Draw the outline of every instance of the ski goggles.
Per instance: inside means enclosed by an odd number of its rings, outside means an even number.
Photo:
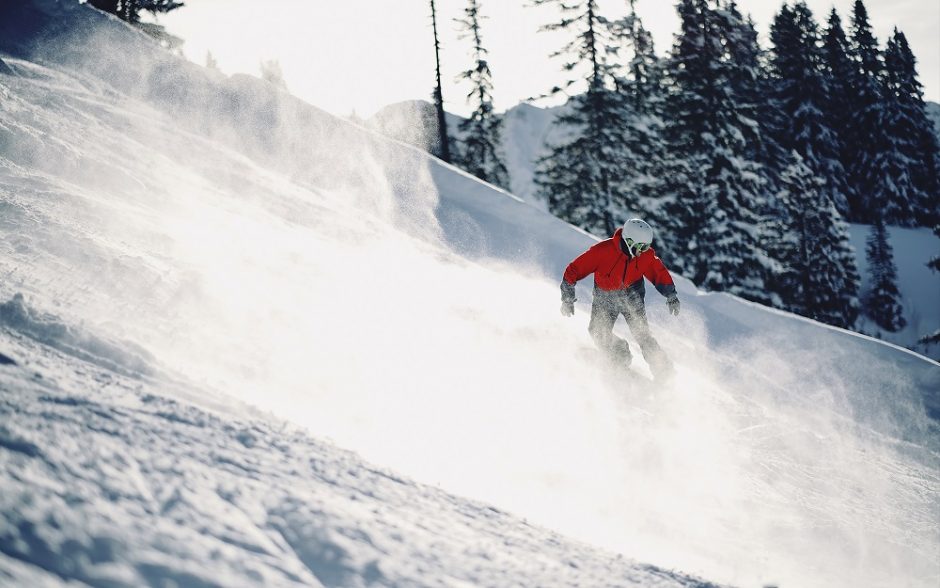
[[[636,242],[629,238],[625,240],[628,247],[635,250],[640,253],[644,252],[651,247],[651,243],[642,243]]]

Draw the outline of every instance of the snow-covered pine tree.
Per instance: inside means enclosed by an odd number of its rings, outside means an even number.
[[[850,148],[849,182],[853,185],[850,207],[855,220],[870,222],[877,214],[887,223],[910,225],[914,223],[914,208],[909,200],[912,196],[912,179],[909,174],[910,164],[906,159],[901,145],[906,139],[891,131],[898,118],[895,101],[890,98],[885,86],[884,64],[862,0],[856,0],[853,10],[851,45],[851,55],[857,68],[851,81],[853,102],[850,106],[852,118],[846,143]]]
[[[746,116],[747,104],[736,95],[734,81],[746,77],[738,68],[747,66],[733,62],[727,51],[729,43],[740,41],[740,36],[732,41],[727,10],[720,18],[708,0],[680,0],[678,7],[682,26],[667,64],[668,93],[665,104],[666,137],[672,156],[663,172],[667,229],[664,234],[674,265],[699,285],[711,289],[729,291],[753,300],[767,303],[770,299],[763,280],[769,268],[765,257],[759,248],[759,227],[766,202],[762,195],[766,180],[764,167],[749,156],[754,151],[748,139],[758,127],[757,122]],[[720,9],[727,6],[718,1],[715,6]]]
[[[663,192],[660,188],[663,160],[667,153],[662,135],[664,125],[661,117],[662,105],[662,65],[655,53],[651,33],[644,28],[641,18],[636,14],[634,0],[628,0],[628,15],[614,24],[614,28],[621,41],[621,55],[631,55],[615,79],[624,101],[625,115],[625,124],[620,142],[620,153],[623,163],[623,175],[614,196],[616,209],[621,210],[629,217],[640,216],[656,227],[663,227],[661,204],[655,196]]]
[[[154,15],[170,12],[183,6],[184,2],[177,0],[87,0],[90,5],[100,10],[110,13],[127,22],[135,25],[143,31],[156,39],[167,48],[176,49],[182,45],[182,39],[168,33],[162,25],[150,22],[141,22],[141,12],[149,12]]]
[[[473,43],[473,66],[460,74],[460,78],[470,82],[471,90],[467,96],[467,100],[476,106],[469,117],[460,123],[459,128],[463,135],[457,157],[458,165],[468,172],[485,181],[503,188],[509,189],[509,175],[501,153],[501,136],[502,120],[494,112],[492,95],[493,89],[492,75],[487,59],[487,52],[482,43],[480,21],[484,18],[480,13],[480,5],[478,0],[469,0],[463,18],[457,20],[463,34],[461,38],[470,38]]]
[[[142,11],[148,11],[154,14],[169,12],[182,6],[184,3],[176,0],[88,0],[90,5],[101,10],[115,15],[129,23],[136,24],[140,22],[140,16]]]
[[[708,122],[710,106],[706,97],[715,93],[710,87],[719,83],[711,74],[711,63],[719,59],[722,50],[716,43],[716,39],[705,37],[705,3],[694,0],[681,0],[677,6],[681,29],[676,36],[671,54],[664,63],[665,100],[663,106],[666,124],[664,135],[670,157],[664,161],[664,170],[660,173],[663,208],[662,222],[665,230],[660,231],[659,242],[668,250],[671,267],[700,284],[706,269],[699,253],[707,245],[702,239],[714,204],[701,188],[707,164],[705,138],[710,132]]]
[[[718,61],[721,51],[714,38],[705,37],[705,3],[694,0],[681,0],[677,6],[681,29],[676,37],[671,54],[664,63],[666,91],[664,106],[665,136],[670,155],[660,176],[662,180],[665,228],[660,238],[670,253],[670,262],[679,272],[700,284],[706,269],[699,253],[707,244],[702,240],[714,204],[701,188],[707,163],[705,137],[710,134],[708,123],[709,104],[706,97],[715,93],[710,87],[719,83],[711,74],[711,62]],[[700,88],[692,89],[694,85],[704,85],[704,91]]]
[[[849,54],[853,67],[852,75],[848,78],[850,102],[847,106],[850,116],[845,143],[847,149],[849,182],[852,187],[850,198],[851,219],[857,222],[871,222],[874,215],[880,214],[873,206],[872,195],[874,188],[871,182],[872,160],[885,146],[883,134],[879,126],[883,117],[880,110],[883,106],[880,80],[883,69],[880,52],[868,19],[867,11],[862,0],[856,0],[854,4],[850,31]]]
[[[262,60],[260,63],[260,73],[262,79],[272,84],[285,90],[288,88],[278,59],[273,59],[271,60]]]
[[[121,17],[123,12],[123,4],[122,0],[89,0],[88,4],[102,11]]]
[[[906,325],[900,300],[900,294],[897,287],[897,271],[893,259],[893,250],[890,244],[884,220],[876,216],[870,230],[866,244],[866,255],[869,266],[870,284],[863,300],[865,314],[878,326],[886,331],[895,332]]]
[[[871,137],[873,144],[862,150],[864,166],[856,172],[869,190],[869,204],[879,206],[877,212],[889,223],[910,226],[916,225],[916,204],[926,201],[926,197],[915,187],[914,178],[918,165],[921,161],[918,142],[918,128],[899,98],[899,76],[886,67],[881,77],[880,100],[876,113],[877,132]],[[899,58],[897,46],[893,38],[888,41],[885,56],[885,65],[889,63],[889,55],[894,62],[890,65],[896,66]]]
[[[556,124],[568,127],[572,133],[571,139],[550,147],[549,153],[539,160],[534,176],[539,196],[547,200],[551,213],[596,235],[609,236],[623,219],[624,211],[615,208],[615,192],[624,172],[621,143],[622,131],[625,125],[624,101],[617,90],[614,58],[618,50],[612,23],[600,13],[597,0],[533,0],[533,6],[556,5],[560,19],[540,28],[544,31],[562,31],[571,34],[570,40],[551,57],[568,56],[562,69],[571,76],[548,93],[558,94],[580,84],[587,86],[584,92],[570,99],[568,110],[556,119]]]
[[[662,69],[660,60],[656,57],[652,34],[644,26],[635,9],[635,0],[627,0],[629,10],[627,15],[620,23],[620,36],[625,42],[625,50],[630,53],[631,57],[626,66],[627,72],[619,77],[635,114],[653,114],[659,112],[662,99]]]
[[[731,0],[728,4],[717,3],[714,13],[723,38],[728,65],[729,82],[734,92],[736,113],[740,122],[740,128],[745,137],[747,157],[755,161],[763,161],[766,157],[765,138],[761,128],[761,106],[766,100],[765,76],[761,62],[765,55],[758,42],[758,33],[752,18],[741,14],[735,1]]]
[[[929,268],[936,272],[940,272],[940,253],[938,253],[926,264]],[[940,238],[940,222],[933,227],[933,231],[934,235]]]
[[[849,202],[856,202],[858,197],[852,194],[853,183],[848,181],[848,175],[851,165],[851,155],[853,150],[846,144],[847,139],[852,136],[851,130],[852,118],[852,81],[856,74],[855,66],[849,55],[849,45],[838,12],[832,7],[828,20],[823,42],[823,65],[824,79],[827,90],[827,99],[823,106],[825,122],[835,133],[835,137],[838,141],[839,159],[845,174],[842,188],[846,198],[846,202],[837,202],[841,215],[850,220],[856,220],[854,209],[849,206]]]
[[[900,150],[910,167],[913,194],[910,199],[918,225],[931,226],[940,221],[940,149],[932,122],[927,116],[923,96],[923,88],[918,79],[916,68],[916,60],[903,33],[895,29],[893,36],[888,42],[885,52],[886,86],[889,99],[893,101],[896,112],[895,128],[891,134],[895,137]]]
[[[433,154],[446,162],[451,163],[450,143],[446,123],[441,78],[440,53],[440,45],[438,37],[435,0],[430,0],[430,6],[434,44],[436,73],[436,84],[432,96],[436,112],[438,137],[437,143],[432,150]]]
[[[803,161],[823,182],[823,189],[836,208],[844,211],[847,206],[846,174],[841,162],[841,141],[824,114],[829,97],[824,73],[824,60],[819,37],[818,26],[810,10],[804,2],[797,2],[791,7],[785,4],[776,16],[771,27],[771,95],[775,108],[782,116],[771,131],[777,143],[788,151],[794,150],[802,156]]]
[[[859,277],[855,266],[854,253],[848,241],[847,227],[829,197],[824,182],[805,162],[801,155],[795,150],[791,152],[790,163],[780,175],[780,189],[776,201],[778,215],[773,221],[771,231],[776,237],[769,247],[769,252],[781,265],[769,281],[773,291],[779,295],[781,304],[784,309],[830,324],[846,328],[852,327],[859,313],[858,286]]]

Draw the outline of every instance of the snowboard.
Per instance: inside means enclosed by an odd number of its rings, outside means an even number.
[[[579,356],[582,361],[593,365],[600,369],[611,382],[620,381],[638,383],[644,385],[649,385],[654,383],[653,379],[636,368],[629,362],[613,358],[607,353],[592,347],[584,347],[579,350]]]
[[[611,358],[607,353],[592,347],[586,347],[579,350],[580,360],[596,368],[601,375],[601,380],[608,389],[614,391],[626,410],[639,418],[641,422],[648,422],[655,418],[654,404],[657,392],[661,385],[631,364]]]

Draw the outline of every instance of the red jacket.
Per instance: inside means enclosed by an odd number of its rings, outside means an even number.
[[[572,287],[578,281],[593,273],[596,287],[604,291],[623,290],[634,286],[641,287],[643,283],[635,284],[646,276],[662,295],[668,296],[676,292],[673,280],[665,266],[652,248],[634,257],[630,257],[621,248],[621,237],[622,229],[618,229],[611,238],[597,243],[569,264],[564,274],[564,281]]]

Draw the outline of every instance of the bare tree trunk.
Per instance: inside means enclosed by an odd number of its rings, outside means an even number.
[[[436,12],[434,0],[430,0],[432,24],[434,39],[436,66],[436,86],[434,94],[434,98],[437,114],[438,128],[440,148],[440,156],[443,161],[450,163],[451,159],[448,135],[447,131],[443,100],[441,80],[441,73],[439,51],[440,46],[438,38],[436,23]]]

